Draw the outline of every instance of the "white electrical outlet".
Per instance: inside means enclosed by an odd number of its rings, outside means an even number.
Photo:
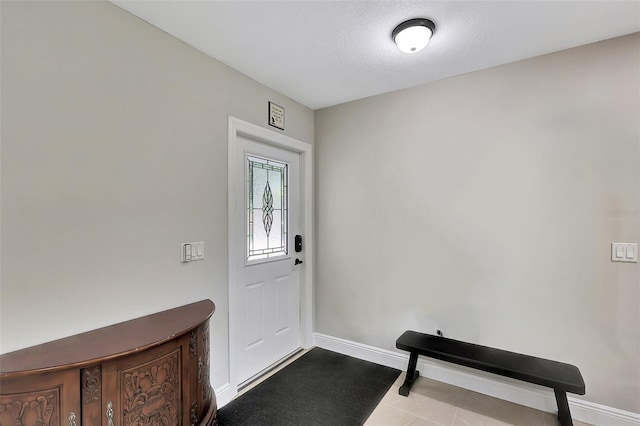
[[[611,248],[611,262],[638,262],[638,243],[619,243],[613,242]]]
[[[181,248],[181,263],[187,263],[193,261],[200,260],[204,260],[204,242],[192,242],[190,243],[182,243]]]

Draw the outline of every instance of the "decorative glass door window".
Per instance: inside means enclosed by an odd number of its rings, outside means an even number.
[[[288,200],[287,189],[288,185],[287,164],[278,161],[247,155],[247,182],[248,186],[247,215],[247,260],[269,259],[270,258],[288,255],[288,223],[287,210]]]

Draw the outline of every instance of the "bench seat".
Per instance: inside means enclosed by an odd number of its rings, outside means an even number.
[[[401,395],[408,396],[410,389],[419,374],[416,370],[418,354],[460,365],[547,387],[554,389],[555,394],[558,405],[558,417],[562,425],[571,425],[572,421],[566,397],[566,392],[585,395],[585,384],[579,369],[572,365],[550,360],[456,340],[412,331],[406,331],[396,340],[396,348],[410,352],[410,356],[406,379],[399,392]]]

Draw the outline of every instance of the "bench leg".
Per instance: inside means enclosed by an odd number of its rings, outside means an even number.
[[[573,424],[567,399],[566,392],[554,389],[555,396],[558,408],[558,420],[562,426],[573,426]]]
[[[403,384],[399,390],[399,394],[403,396],[408,396],[411,388],[413,384],[419,375],[419,373],[416,369],[418,356],[418,352],[411,352],[406,376],[405,380]]]

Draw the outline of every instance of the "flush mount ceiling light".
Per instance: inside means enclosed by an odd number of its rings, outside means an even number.
[[[400,50],[405,53],[416,53],[424,48],[428,43],[435,29],[435,25],[433,21],[425,18],[416,18],[400,23],[392,32],[392,38]]]

